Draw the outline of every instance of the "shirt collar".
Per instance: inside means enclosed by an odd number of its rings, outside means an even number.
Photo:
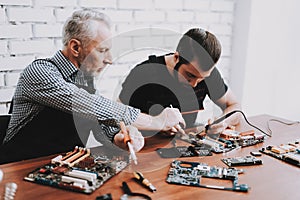
[[[66,80],[70,79],[75,74],[79,71],[73,63],[63,55],[63,54],[60,50],[56,52],[56,53],[51,59],[56,65],[58,69],[59,69]]]

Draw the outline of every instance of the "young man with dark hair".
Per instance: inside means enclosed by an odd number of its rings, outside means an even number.
[[[161,56],[156,56],[152,55],[145,61],[133,68],[122,85],[122,89],[119,98],[121,102],[141,109],[143,113],[157,114],[164,108],[172,106],[180,109],[188,126],[193,126],[198,111],[204,109],[203,102],[207,95],[216,104],[223,110],[224,114],[241,107],[232,92],[225,83],[218,70],[215,66],[219,59],[221,54],[221,45],[217,38],[211,33],[199,28],[194,28],[186,32],[180,40],[175,52]],[[239,115],[229,117],[225,122],[214,125],[210,127],[212,133],[217,133],[222,131],[229,125],[236,125],[239,121]]]

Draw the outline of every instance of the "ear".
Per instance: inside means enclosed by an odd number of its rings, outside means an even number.
[[[174,55],[173,53],[173,57],[174,59],[173,60],[176,65],[179,61],[179,58],[180,56],[178,51],[175,51]]]
[[[82,46],[80,41],[76,39],[72,39],[69,41],[69,45],[71,52],[74,57],[78,57],[82,49]]]

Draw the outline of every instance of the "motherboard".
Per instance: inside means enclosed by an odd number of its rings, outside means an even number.
[[[251,155],[247,156],[241,157],[223,158],[221,159],[224,163],[230,167],[237,166],[245,166],[256,165],[260,165],[262,164],[262,160],[257,158],[253,156],[249,156]]]
[[[200,145],[202,146],[177,146],[169,148],[160,148],[156,149],[157,154],[163,158],[170,158],[189,157],[197,157],[208,156],[212,156],[212,153],[210,149],[210,146]]]
[[[297,140],[290,142],[289,142],[286,144],[274,145],[270,145],[261,149],[260,152],[283,161],[299,167],[300,167],[300,139],[297,139]]]
[[[188,133],[184,135],[181,135],[180,138],[181,139],[190,143],[196,146],[202,146],[204,145],[209,146],[211,151],[215,153],[222,153],[230,151],[238,147],[245,147],[257,144],[263,142],[265,138],[264,135],[256,134],[253,130],[242,132],[237,131],[235,130],[227,129],[222,132],[222,133],[214,135],[209,135],[201,133],[191,132]]]
[[[246,184],[238,184],[238,175],[243,172],[243,170],[234,168],[227,168],[215,166],[210,166],[204,163],[174,160],[171,164],[167,177],[166,182],[171,184],[175,184],[193,186],[213,189],[228,190],[234,191],[247,192],[249,188]],[[227,187],[201,184],[201,178],[210,178],[228,180],[232,180],[232,187]]]
[[[28,174],[24,179],[24,180],[40,184],[59,188],[88,194],[94,191],[102,185],[109,179],[118,173],[127,166],[129,162],[127,157],[122,155],[109,157],[104,155],[92,155],[90,149],[85,148],[76,146],[74,150],[67,153],[63,155],[59,155],[51,160],[49,163],[36,169]]]

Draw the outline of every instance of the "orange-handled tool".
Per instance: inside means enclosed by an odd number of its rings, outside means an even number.
[[[137,165],[137,158],[135,152],[131,143],[131,139],[129,134],[124,123],[125,122],[120,121],[122,122],[119,123],[121,131],[124,135],[124,142],[128,147],[131,157],[135,164]]]

